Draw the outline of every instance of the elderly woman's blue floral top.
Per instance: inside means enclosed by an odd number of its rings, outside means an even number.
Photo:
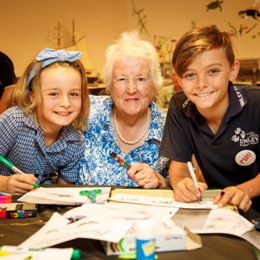
[[[84,158],[81,160],[79,178],[77,184],[111,186],[138,186],[135,182],[128,177],[126,168],[122,166],[112,158],[110,154],[113,152],[117,154],[128,162],[140,162],[148,164],[164,177],[168,177],[169,160],[159,155],[159,148],[166,116],[165,112],[161,110],[153,103],[150,104],[152,111],[152,120],[149,129],[149,133],[143,145],[132,150],[127,154],[122,154],[117,142],[114,130],[110,123],[112,114],[113,101],[111,96],[90,96],[91,104],[91,109],[89,119],[89,124],[88,129],[84,133],[86,140]]]

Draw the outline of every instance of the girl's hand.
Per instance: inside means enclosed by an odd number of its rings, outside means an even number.
[[[6,187],[6,192],[13,194],[23,194],[33,189],[34,187],[33,183],[37,181],[37,178],[32,174],[27,174],[23,175],[19,174],[14,174],[12,175],[5,178],[7,178]]]
[[[185,177],[175,185],[174,190],[174,198],[176,201],[183,202],[192,202],[197,201],[199,200],[201,196],[203,191],[204,191],[208,188],[206,183],[198,182],[199,186],[199,190],[194,184],[194,183],[191,178],[187,177]]]
[[[231,187],[227,187],[215,197],[213,202],[214,204],[218,204],[219,207],[223,207],[227,205],[228,204],[235,206],[237,206],[239,210],[244,211],[244,212],[248,211],[252,204],[252,202],[250,198],[244,191],[240,189],[235,186],[229,186]]]

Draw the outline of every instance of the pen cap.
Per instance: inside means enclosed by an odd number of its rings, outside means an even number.
[[[81,253],[80,249],[73,249],[73,254],[72,252],[71,260],[76,260],[81,258]]]
[[[140,220],[136,221],[135,226],[136,235],[136,239],[146,240],[151,239],[153,239],[155,237],[154,230],[154,223],[153,221],[149,219],[144,219],[146,220]]]
[[[139,260],[154,260],[155,258],[155,241],[154,226],[154,222],[150,220],[139,220],[135,223],[136,239],[136,259]]]

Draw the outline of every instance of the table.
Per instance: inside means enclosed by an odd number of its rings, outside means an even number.
[[[188,251],[175,251],[158,253],[159,260],[176,259],[180,260],[205,259],[217,260],[222,259],[236,259],[256,260],[257,258],[255,248],[248,242],[240,238],[230,235],[219,235],[213,234],[211,235],[201,235],[203,247],[199,249]],[[40,205],[37,217],[24,219],[8,219],[0,220],[0,245],[18,245],[21,243],[43,226],[49,219],[54,212],[58,212],[61,214],[72,208],[71,207],[59,206]],[[71,247],[81,249],[82,253],[81,259],[90,259],[97,260],[102,259],[119,260],[118,256],[106,256],[105,252],[99,241],[88,239],[76,239],[54,246],[59,248]]]

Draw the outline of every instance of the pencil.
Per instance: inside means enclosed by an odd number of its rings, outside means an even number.
[[[14,163],[12,163],[1,155],[0,156],[0,162],[13,171],[17,173],[22,175],[26,175],[26,173],[25,173],[15,166],[12,164]],[[36,182],[34,182],[33,186],[36,188],[40,187],[38,186],[40,185]]]
[[[201,193],[199,187],[199,186],[195,173],[193,169],[192,163],[189,161],[188,160],[187,164],[189,172],[194,183],[194,184],[199,191]],[[202,199],[202,194],[201,194],[199,200],[200,198],[200,202]]]

